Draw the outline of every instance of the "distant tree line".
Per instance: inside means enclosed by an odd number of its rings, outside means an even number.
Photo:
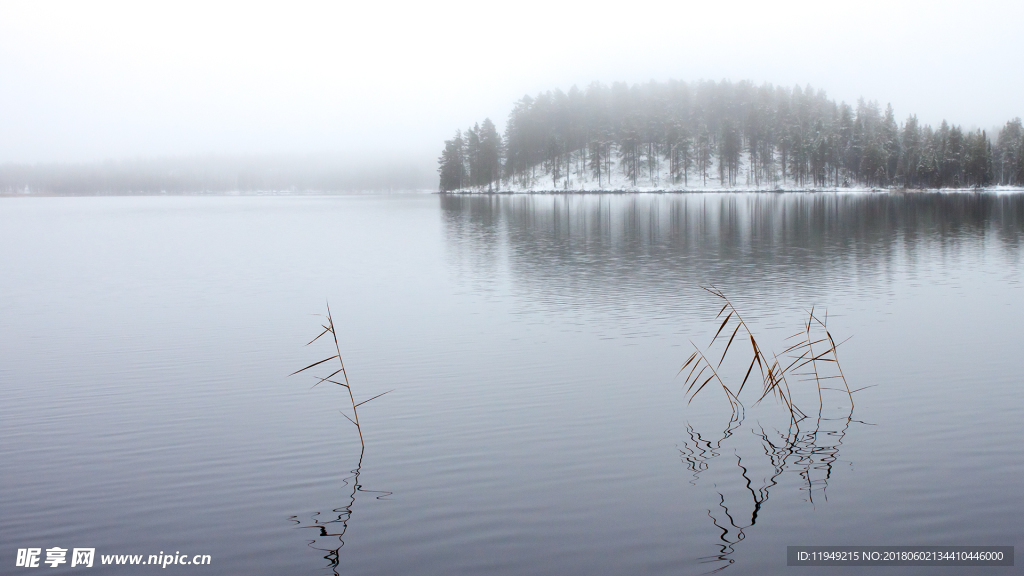
[[[375,156],[348,157],[334,156],[207,156],[139,159],[76,164],[68,163],[36,164],[0,164],[0,194],[108,195],[225,193],[230,192],[265,192],[314,193],[327,192],[428,190],[434,186],[431,160],[422,161],[402,156]]]
[[[983,130],[969,131],[943,121],[938,128],[922,125],[913,114],[898,124],[891,105],[882,110],[876,102],[858,101],[856,107],[831,100],[820,90],[753,85],[749,82],[652,82],[640,85],[592,83],[586,90],[550,91],[516,101],[502,136],[489,118],[446,141],[439,163],[440,191],[472,188],[494,190],[504,186],[528,186],[550,178],[551,189],[568,188],[574,180],[604,184],[616,169],[632,184],[702,186],[715,174],[723,185],[842,187],[854,185],[917,188],[974,187],[993,185],[1024,185],[1024,130],[1020,117],[1007,122],[994,140]],[[666,173],[671,182],[658,182]]]

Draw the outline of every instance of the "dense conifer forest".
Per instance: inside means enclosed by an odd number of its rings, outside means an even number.
[[[923,188],[961,188],[999,185],[1024,186],[1024,130],[1020,117],[1009,121],[994,135],[942,122],[937,128],[921,124],[913,114],[899,122],[891,106],[882,109],[876,102],[837,103],[820,90],[712,81],[651,83],[639,85],[593,83],[583,91],[574,86],[567,94],[559,90],[521,98],[512,109],[502,136],[489,118],[447,140],[439,161],[440,191],[526,189],[566,190],[640,186],[667,189],[697,189],[703,187],[764,189],[864,187]]]

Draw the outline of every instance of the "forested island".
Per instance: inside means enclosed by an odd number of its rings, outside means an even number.
[[[440,192],[751,189],[926,188],[970,188],[1024,185],[1024,128],[1019,117],[1008,121],[995,135],[942,122],[937,128],[919,123],[915,114],[898,123],[891,105],[882,110],[878,103],[859,100],[855,106],[830,100],[823,90],[778,87],[742,82],[652,82],[639,85],[593,83],[584,90],[574,87],[566,93],[559,90],[524,97],[514,104],[502,135],[489,118],[447,140],[439,160]]]

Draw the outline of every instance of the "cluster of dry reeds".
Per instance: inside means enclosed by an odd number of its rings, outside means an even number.
[[[819,402],[819,414],[824,404],[822,390],[839,390],[847,393],[852,408],[855,389],[851,391],[839,364],[837,353],[838,345],[827,328],[827,313],[820,318],[811,307],[802,330],[786,339],[794,342],[779,355],[772,353],[770,357],[758,343],[748,325],[730,299],[718,287],[701,287],[724,303],[715,318],[723,320],[705,352],[690,340],[695,350],[680,369],[679,374],[690,368],[685,381],[690,401],[711,382],[723,391],[737,419],[742,418],[744,407],[739,398],[756,365],[761,381],[758,402],[772,395],[785,406],[795,423],[807,416],[795,403],[789,381],[790,377],[797,377],[798,381],[813,382],[817,389]],[[721,367],[737,339],[750,343],[750,361],[743,379],[736,390],[727,385],[720,372]],[[829,380],[842,380],[843,389],[826,386]],[[720,357],[716,351],[711,358],[712,350],[723,341]]]
[[[382,393],[356,404],[341,354],[335,327],[328,303],[326,316],[321,316],[327,320],[321,326],[324,331],[305,345],[307,346],[315,342],[328,333],[333,337],[336,354],[312,364],[289,375],[291,376],[310,369],[335,359],[339,362],[340,368],[325,377],[317,377],[317,382],[312,386],[314,387],[324,382],[328,382],[346,388],[350,397],[353,415],[351,418],[343,412],[340,413],[356,426],[360,439],[362,447],[365,448],[365,444],[360,426],[357,408],[362,405],[388,393],[392,390]],[[344,382],[332,379],[339,373],[343,376]]]

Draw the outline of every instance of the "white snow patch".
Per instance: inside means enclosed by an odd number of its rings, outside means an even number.
[[[464,188],[451,192],[468,194],[477,193],[530,193],[535,194],[625,192],[649,193],[684,192],[777,192],[826,191],[859,193],[904,191],[901,187],[873,187],[856,184],[834,187],[816,186],[809,182],[799,183],[789,176],[783,182],[781,169],[777,167],[774,178],[755,182],[750,166],[748,153],[741,154],[738,174],[735,178],[736,184],[723,183],[719,175],[716,157],[707,167],[706,178],[694,166],[689,169],[685,181],[673,182],[669,162],[663,158],[658,161],[656,169],[649,172],[646,160],[640,162],[641,166],[635,186],[618,162],[617,154],[613,154],[609,174],[603,171],[600,180],[587,168],[583,166],[576,152],[571,161],[572,168],[567,177],[563,176],[555,182],[548,167],[538,165],[532,172],[536,175],[526,182],[503,180],[496,185]],[[1003,194],[1024,193],[1023,187],[995,186],[987,188],[943,189],[939,191],[951,193],[973,193],[981,191]],[[938,191],[933,189],[908,191]]]

